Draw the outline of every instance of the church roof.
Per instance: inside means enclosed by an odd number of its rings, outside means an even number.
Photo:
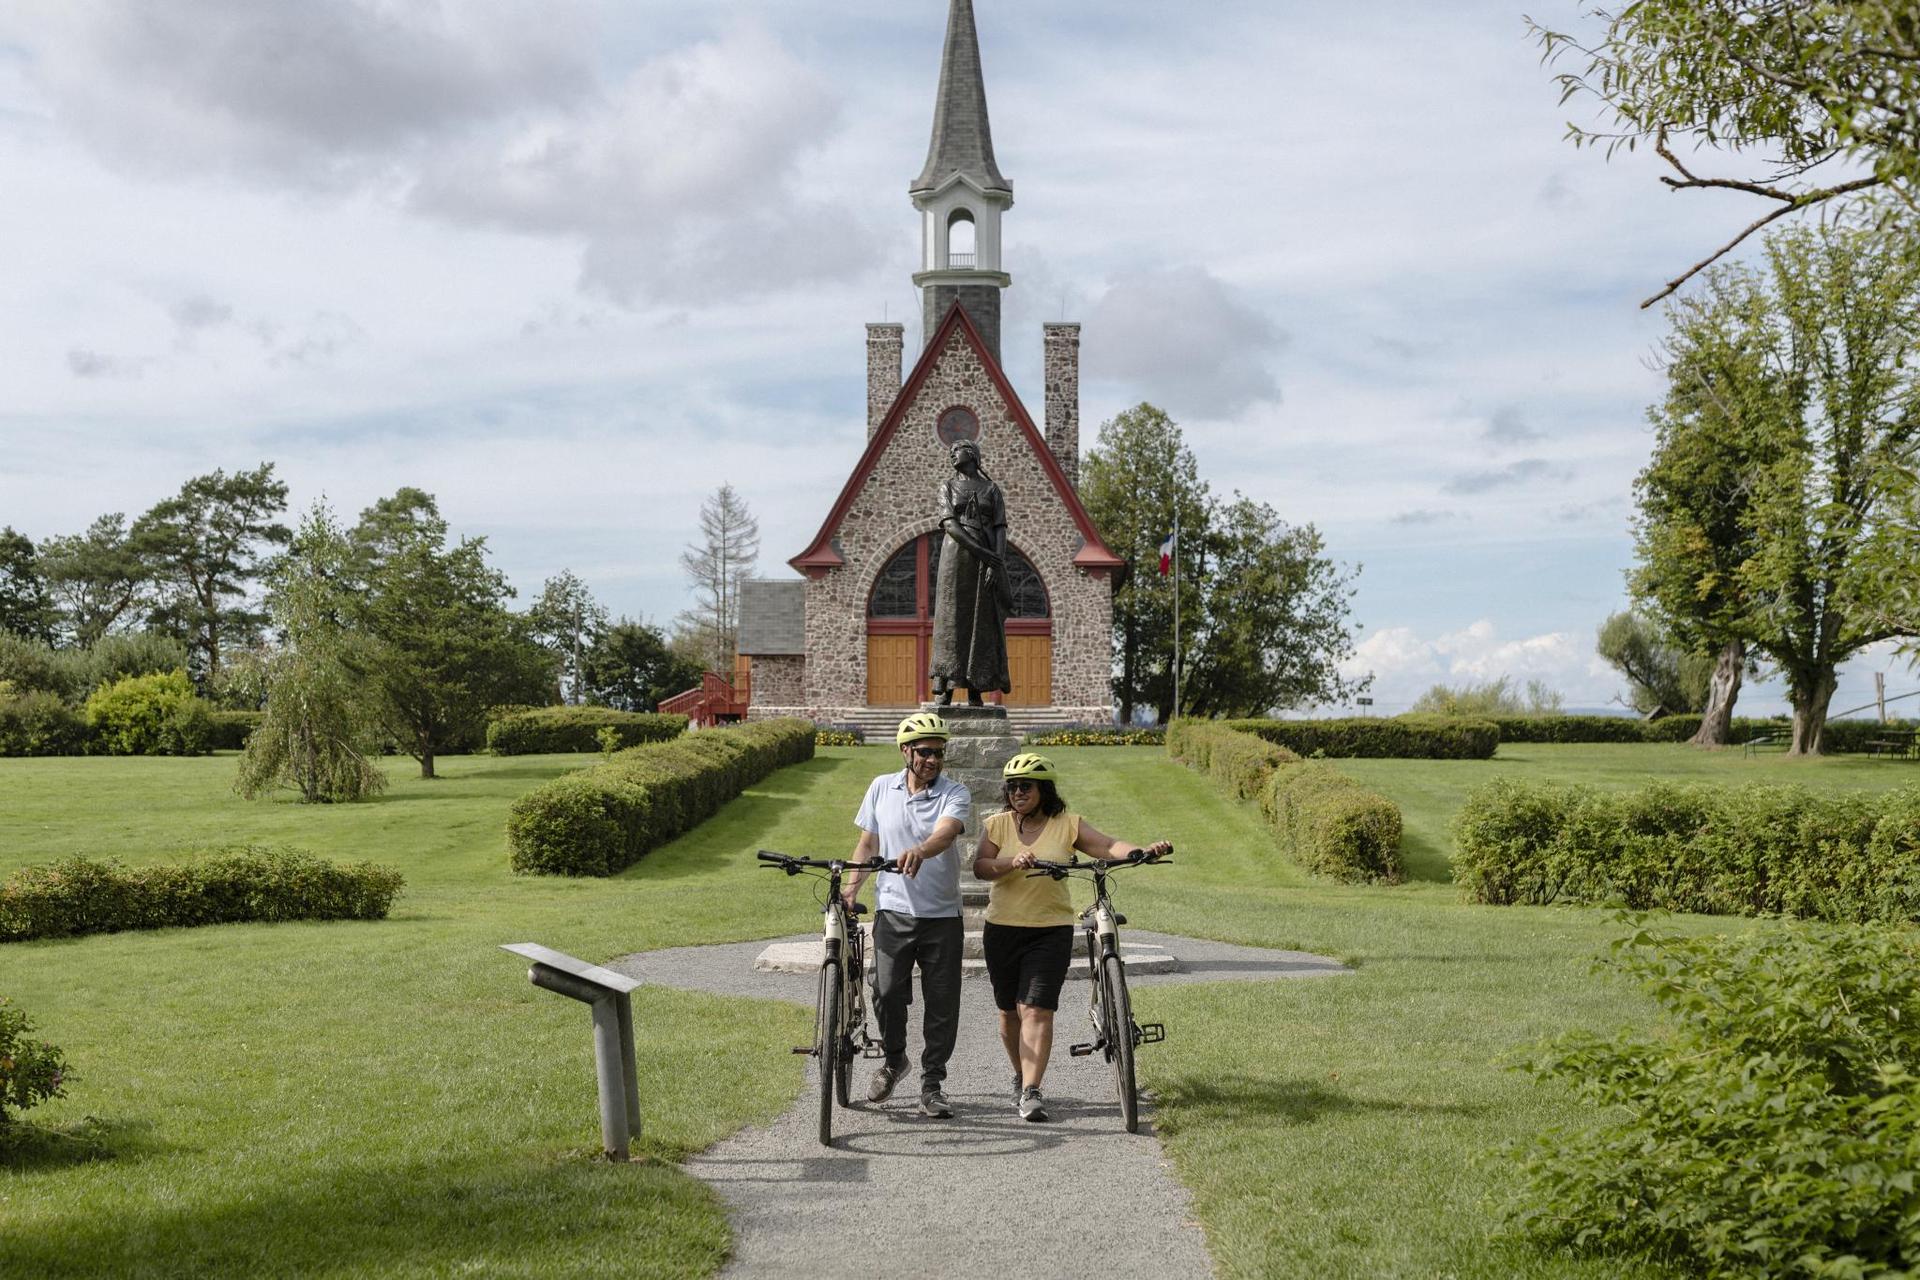
[[[862,490],[956,330],[969,343],[1003,399],[1016,426],[1040,464],[1054,492],[1082,535],[1083,543],[1072,562],[1087,570],[1115,570],[1125,564],[1105,543],[1092,520],[1000,366],[961,306],[954,304],[926,346],[878,429],[874,433],[820,530],[807,549],[787,562],[802,573],[818,573],[845,563],[832,543],[842,520]]]
[[[952,0],[927,159],[921,174],[910,185],[909,192],[933,191],[943,185],[956,173],[968,177],[983,191],[1011,192],[1011,184],[1000,174],[994,159],[985,92],[971,0]]]
[[[746,579],[739,583],[739,619],[736,652],[749,656],[805,654],[805,583],[799,579],[781,580]]]

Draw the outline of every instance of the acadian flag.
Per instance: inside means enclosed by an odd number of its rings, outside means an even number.
[[[1164,577],[1170,573],[1176,544],[1176,534],[1169,534],[1159,548],[1159,574]]]

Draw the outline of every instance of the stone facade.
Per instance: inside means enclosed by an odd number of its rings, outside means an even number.
[[[950,473],[948,453],[935,434],[937,418],[951,406],[966,405],[977,415],[985,470],[1000,484],[1008,506],[1010,542],[1028,558],[1047,587],[1052,624],[1052,704],[1076,719],[1111,719],[1111,582],[1105,571],[1089,571],[1072,563],[1086,541],[1025,429],[961,326],[945,328],[941,348],[875,460],[871,472],[842,514],[830,544],[844,563],[810,575],[806,584],[806,649],[802,697],[786,702],[789,676],[769,687],[760,658],[755,661],[754,716],[796,714],[826,721],[841,718],[866,705],[867,605],[874,582],[889,559],[911,539],[937,528],[937,490]]]
[[[789,711],[765,712],[762,708],[792,708],[805,703],[805,656],[800,654],[790,655],[757,655],[751,658],[751,719],[773,714],[793,714]]]
[[[899,323],[869,323],[867,327],[867,435],[869,440],[879,428],[901,390],[904,341],[904,325]]]
[[[1048,446],[1072,485],[1078,486],[1079,436],[1079,362],[1080,324],[1075,322],[1051,322],[1043,324],[1044,359],[1045,433]]]
[[[956,302],[963,307],[980,336],[983,344],[998,363],[1001,356],[1001,334],[1000,315],[1002,286],[994,284],[955,284],[932,282],[922,287],[923,305],[923,345],[933,340],[947,312]]]

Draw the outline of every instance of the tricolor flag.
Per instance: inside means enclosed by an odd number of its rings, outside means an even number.
[[[1170,573],[1175,549],[1176,535],[1170,533],[1159,547],[1159,573],[1164,577]]]

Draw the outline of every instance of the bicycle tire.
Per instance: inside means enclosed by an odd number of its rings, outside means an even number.
[[[856,972],[862,955],[857,947],[849,951],[849,962],[841,988],[843,993],[836,1054],[833,1073],[835,1094],[839,1106],[845,1108],[851,1106],[851,1062],[856,1050],[853,1034],[855,1017],[858,1012],[857,983],[861,980]],[[850,988],[855,990],[851,1000],[847,994]]]
[[[831,1146],[836,1066],[840,1058],[839,1045],[842,1016],[842,993],[839,960],[830,958],[823,962],[820,970],[816,1034],[816,1058],[819,1076],[820,1096],[818,1139],[823,1146]]]
[[[1108,1056],[1115,1070],[1116,1091],[1126,1132],[1136,1134],[1138,1127],[1138,1105],[1134,1055],[1134,1026],[1122,963],[1118,955],[1109,955],[1103,960],[1102,977],[1107,1026]]]

